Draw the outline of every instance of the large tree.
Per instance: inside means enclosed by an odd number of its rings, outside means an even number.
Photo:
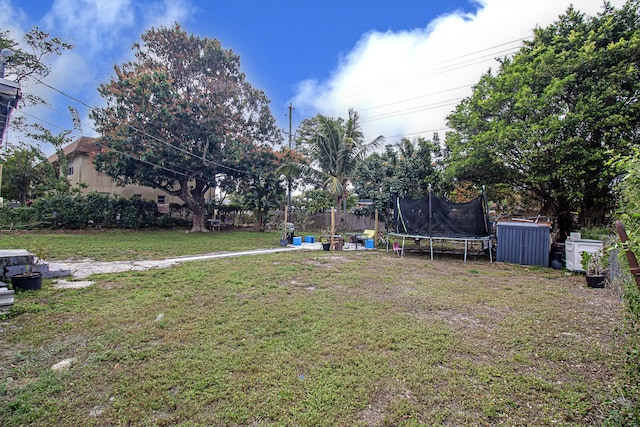
[[[355,110],[349,109],[347,121],[341,118],[334,118],[319,114],[313,118],[304,120],[300,125],[296,141],[297,147],[301,154],[308,159],[309,163],[295,162],[288,162],[279,169],[288,176],[302,176],[310,182],[321,187],[334,198],[337,209],[346,199],[348,194],[347,187],[351,180],[355,175],[357,166],[365,157],[368,153],[379,145],[383,139],[381,135],[369,142],[365,142],[363,133],[359,124],[359,116]]]
[[[121,183],[135,183],[161,189],[180,198],[192,212],[193,221],[191,231],[205,231],[205,194],[225,177],[243,178],[247,172],[246,158],[256,153],[255,147],[275,142],[279,136],[265,94],[248,83],[240,69],[240,58],[233,51],[223,49],[218,40],[189,35],[176,23],[172,28],[153,28],[141,36],[144,44],[134,43],[135,60],[115,67],[116,76],[107,83],[100,85],[99,92],[107,102],[107,106],[93,112],[92,116],[101,135],[100,143],[109,148],[97,156],[96,165]]]
[[[534,36],[514,57],[502,59],[498,73],[486,73],[474,88],[471,96],[462,101],[448,118],[452,132],[447,134],[446,143],[451,155],[448,171],[453,176],[482,184],[507,184],[538,199],[546,214],[557,217],[560,229],[565,235],[572,227],[572,220],[576,212],[581,226],[604,222],[614,203],[611,187],[619,172],[612,157],[638,143],[640,111],[638,101],[640,93],[640,20],[638,16],[638,0],[631,0],[619,10],[607,4],[597,17],[587,17],[571,7],[552,25],[534,30]]]

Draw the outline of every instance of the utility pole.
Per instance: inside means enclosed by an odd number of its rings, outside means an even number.
[[[289,131],[288,135],[289,145],[289,151],[293,150],[292,149],[292,112],[294,108],[293,107],[291,102],[288,108],[289,110],[288,116],[289,120]],[[288,186],[287,205],[287,209],[289,209],[291,205],[291,179],[292,178],[288,177]]]

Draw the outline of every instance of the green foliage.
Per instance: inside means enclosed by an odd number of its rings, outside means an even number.
[[[20,207],[12,208],[7,205],[0,208],[0,228],[7,229],[12,229],[29,228],[35,220],[36,210],[31,207]]]
[[[269,211],[276,209],[284,201],[285,189],[281,184],[280,174],[276,172],[278,164],[278,159],[273,151],[267,147],[261,147],[253,150],[254,152],[248,157],[244,165],[247,171],[237,183],[236,192],[233,200],[242,205],[245,210],[249,210],[253,212],[256,218],[260,231],[265,231],[265,227],[268,220]]]
[[[18,200],[24,207],[28,199],[33,199],[43,193],[42,185],[46,179],[49,169],[45,168],[48,164],[45,156],[39,148],[21,144],[16,146],[10,146],[4,154],[0,156],[0,162],[2,165],[2,187],[0,193],[5,200]]]
[[[595,252],[591,253],[584,251],[581,254],[581,265],[587,276],[598,276],[603,274],[603,271],[606,266],[606,258],[603,253],[604,252],[600,250]]]
[[[605,426],[639,426],[640,416],[640,291],[634,279],[630,278],[624,285],[624,299],[627,305],[626,332],[629,339],[626,349],[625,372],[626,376],[619,388],[621,396],[611,403],[613,409]],[[624,260],[622,265],[626,265],[625,249],[635,252],[636,257],[640,257],[640,152],[636,147],[630,155],[618,158],[618,163],[621,169],[627,172],[618,183],[616,188],[619,199],[618,216],[624,225],[629,239],[627,243],[620,246],[620,255]]]
[[[640,39],[637,1],[631,1],[619,10],[606,5],[599,16],[588,18],[571,7],[551,26],[535,29],[535,37],[511,58],[503,59],[497,74],[485,74],[474,88],[472,96],[460,103],[448,119],[454,131],[447,135],[446,144],[451,153],[447,171],[450,176],[480,184],[507,184],[536,198],[550,216],[557,216],[560,229],[564,234],[572,230],[573,213],[577,213],[580,226],[598,225],[606,222],[615,202],[611,187],[618,175],[617,163],[609,161],[617,154],[624,153],[638,142],[640,119],[640,69],[637,56]]]
[[[370,142],[366,143],[359,123],[359,114],[350,108],[347,120],[329,117],[319,114],[314,118],[305,120],[301,123],[296,141],[301,154],[309,160],[310,164],[298,162],[288,162],[279,168],[281,172],[290,177],[302,177],[318,187],[322,187],[335,201],[335,206],[339,209],[348,196],[347,188],[349,183],[354,179],[357,167],[369,152],[378,146],[383,138],[380,136]]]
[[[11,61],[6,65],[4,78],[24,84],[28,82],[45,78],[51,71],[51,67],[46,63],[49,59],[62,54],[66,51],[72,49],[72,45],[59,38],[42,31],[38,27],[34,27],[23,36],[23,43],[19,43],[9,37],[9,31],[0,29],[0,48],[9,48],[15,53]],[[45,103],[45,101],[29,91],[24,91],[22,101],[27,107],[37,104]],[[12,125],[22,125],[21,121],[12,117]]]
[[[373,153],[358,165],[355,182],[355,191],[361,199],[369,199],[373,201],[373,205],[360,209],[357,213],[373,217],[375,210],[378,209],[381,221],[391,221],[388,208],[393,194],[414,198],[418,198],[427,194],[430,186],[436,194],[444,194],[448,188],[442,178],[442,172],[437,164],[442,160],[440,150],[438,133],[434,133],[433,140],[418,138],[412,141],[404,138],[394,145],[387,145],[381,153]]]
[[[83,228],[87,225],[87,220],[82,204],[82,197],[78,195],[66,194],[56,195],[43,197],[36,200],[33,206],[36,211],[36,219],[42,224],[54,228],[61,228],[74,229]]]
[[[48,228],[81,229],[88,227],[98,227],[102,228],[119,227],[134,229],[152,227],[161,224],[172,225],[171,221],[165,220],[160,222],[156,221],[157,205],[154,201],[145,200],[135,197],[129,199],[96,193],[91,193],[86,196],[78,194],[56,194],[39,198],[34,202],[33,209],[35,211],[34,218],[40,225]]]
[[[218,40],[189,35],[177,23],[171,27],[152,28],[142,35],[142,42],[134,45],[135,60],[116,67],[116,77],[99,86],[99,92],[106,102],[106,107],[92,111],[91,115],[102,138],[101,143],[113,149],[100,153],[95,160],[96,166],[121,183],[135,183],[165,190],[169,194],[179,197],[192,212],[192,231],[204,231],[206,215],[205,193],[230,178],[232,182],[241,181],[252,174],[248,169],[256,148],[277,142],[280,136],[268,106],[269,101],[264,93],[249,84],[240,69],[240,57],[232,51],[224,49]]]
[[[323,189],[310,189],[303,192],[303,193],[292,198],[292,206],[295,208],[296,212],[304,210],[310,214],[323,212],[335,205],[333,200]]]

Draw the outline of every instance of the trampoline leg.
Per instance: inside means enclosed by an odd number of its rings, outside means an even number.
[[[464,257],[464,261],[466,264],[467,258],[467,242],[468,242],[465,238],[465,242]]]
[[[492,258],[492,243],[491,239],[489,239],[489,243],[488,245],[490,257],[490,263],[494,262],[493,261]]]
[[[433,240],[430,236],[429,240],[430,244],[430,258],[432,262],[433,260]]]

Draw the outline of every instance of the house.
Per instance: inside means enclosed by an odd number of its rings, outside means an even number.
[[[167,210],[169,203],[184,203],[177,197],[169,195],[162,190],[138,185],[130,185],[120,186],[106,173],[96,170],[93,160],[104,147],[97,144],[97,138],[83,136],[62,149],[68,160],[67,178],[75,189],[80,183],[84,184],[80,189],[82,194],[96,192],[106,194],[115,194],[125,198],[136,197],[157,202],[161,211]],[[48,158],[49,163],[58,165],[58,155],[54,154]]]

